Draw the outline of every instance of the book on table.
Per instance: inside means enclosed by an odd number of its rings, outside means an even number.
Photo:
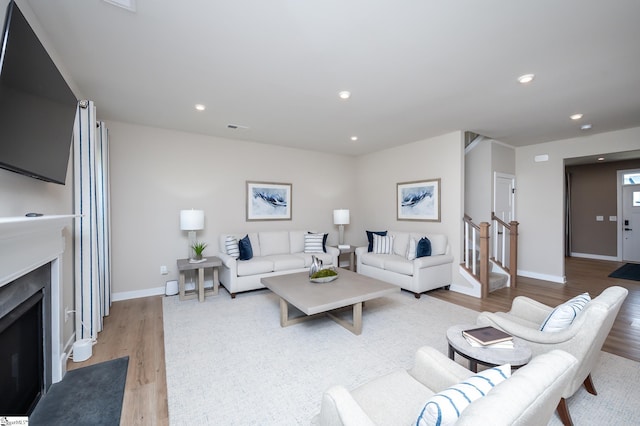
[[[463,330],[462,333],[465,338],[470,339],[479,343],[484,346],[491,345],[503,342],[512,341],[513,337],[509,334],[503,331],[498,329],[491,326],[485,326],[487,327],[475,328],[476,329]]]

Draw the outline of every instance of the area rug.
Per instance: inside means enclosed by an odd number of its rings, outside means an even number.
[[[328,318],[321,318],[284,328],[280,328],[278,296],[266,290],[240,294],[233,300],[224,292],[201,303],[196,300],[180,301],[176,295],[163,299],[166,366],[170,425],[307,425],[319,411],[323,391],[335,384],[353,388],[383,374],[412,367],[415,350],[424,345],[432,346],[447,354],[446,329],[453,324],[474,323],[478,313],[428,296],[417,299],[405,292],[367,302],[363,311],[363,328],[361,336],[356,336]],[[599,395],[594,396],[581,389],[567,402],[574,421],[577,425],[609,424],[635,424],[640,407],[640,363],[603,352],[592,376]],[[559,418],[554,414],[550,424],[561,425]],[[457,359],[464,367],[468,365],[465,359]]]
[[[621,267],[617,269],[609,275],[609,277],[629,280],[640,281],[640,264],[627,263]]]
[[[62,381],[52,385],[49,390],[39,402],[29,419],[29,425],[93,425],[116,426],[120,424],[121,411],[129,359],[128,356],[80,368],[67,372]]]

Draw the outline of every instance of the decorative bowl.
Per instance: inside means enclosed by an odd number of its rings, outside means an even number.
[[[334,275],[334,276],[323,277],[315,278],[310,278],[310,281],[314,283],[327,283],[336,280],[338,277],[338,275]]]

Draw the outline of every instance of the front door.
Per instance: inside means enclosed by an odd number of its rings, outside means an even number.
[[[622,235],[623,242],[622,246],[623,256],[623,261],[634,262],[640,262],[640,184],[628,185],[623,186],[622,191],[623,200]]]

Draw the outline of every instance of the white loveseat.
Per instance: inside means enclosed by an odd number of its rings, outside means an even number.
[[[356,248],[357,266],[357,272],[364,275],[397,285],[403,289],[413,292],[416,298],[420,298],[421,293],[438,288],[451,286],[452,279],[453,257],[450,253],[447,237],[442,234],[427,234],[421,233],[388,231],[387,236],[393,236],[393,246],[390,254],[380,254],[369,252],[367,246]],[[423,237],[427,237],[431,243],[431,255],[410,260],[407,256],[410,240],[418,241]]]
[[[336,247],[325,246],[326,252],[317,252],[309,253],[305,252],[305,236],[309,233],[305,231],[268,231],[245,234],[221,234],[219,238],[219,252],[217,256],[222,260],[222,265],[219,269],[219,280],[221,285],[225,287],[233,299],[240,292],[264,288],[260,281],[264,277],[307,271],[311,264],[313,255],[322,260],[325,266],[337,266],[339,251]],[[229,255],[226,250],[225,243],[227,236],[235,236],[238,241],[246,236],[248,235],[253,253],[253,257],[248,260],[239,260]]]

